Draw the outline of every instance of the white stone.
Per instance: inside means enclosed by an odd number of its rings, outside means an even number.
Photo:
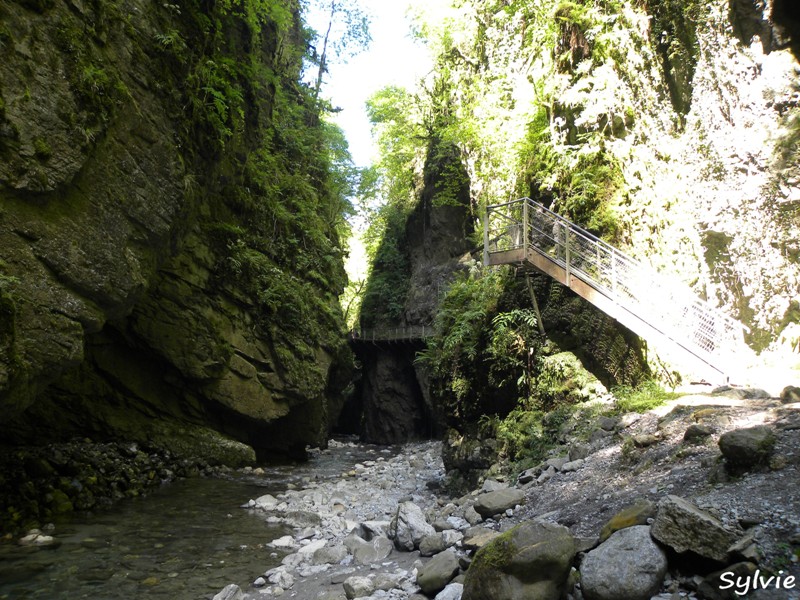
[[[267,544],[271,547],[278,548],[291,549],[295,547],[296,545],[294,538],[290,535],[280,537]]]
[[[254,500],[254,504],[259,508],[266,510],[271,510],[275,508],[279,503],[277,499],[273,496],[269,494],[266,494]]]
[[[434,600],[461,600],[462,595],[463,591],[463,584],[459,583],[450,583],[441,591],[435,596]]]
[[[311,542],[304,546],[298,550],[298,554],[309,556],[318,550],[326,546],[327,542],[323,539],[319,539]]]

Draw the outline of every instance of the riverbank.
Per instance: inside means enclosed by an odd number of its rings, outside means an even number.
[[[505,600],[531,597],[529,585],[539,585],[536,598],[619,598],[624,591],[602,592],[607,582],[619,579],[619,569],[634,569],[631,585],[645,585],[633,598],[741,598],[724,578],[775,575],[768,590],[748,590],[748,598],[790,600],[800,597],[797,586],[774,587],[800,577],[800,405],[754,391],[730,390],[685,396],[651,412],[598,419],[588,440],[571,439],[565,423],[564,444],[544,463],[505,481],[485,480],[480,488],[456,499],[443,494],[444,473],[439,443],[409,444],[394,457],[376,457],[329,481],[314,482],[286,493],[250,499],[243,508],[274,524],[291,525],[293,533],[270,541],[271,557],[282,565],[254,575],[250,586],[230,585],[215,596],[215,600],[243,600],[285,595],[305,599],[446,600]],[[492,548],[522,533],[551,547],[562,547],[562,556],[539,557],[549,568],[526,564],[522,572],[541,574],[540,581],[516,581],[527,591],[517,597],[502,591],[515,569],[505,569],[496,555],[486,563]],[[769,452],[750,451],[754,463],[736,462],[725,442],[751,432],[768,436],[758,444]],[[494,589],[478,591],[469,574],[481,572],[482,578],[495,582]],[[589,573],[599,562],[600,581]],[[637,534],[638,542],[622,539]]]

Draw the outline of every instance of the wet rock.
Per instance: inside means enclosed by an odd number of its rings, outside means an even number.
[[[525,502],[525,492],[521,490],[513,488],[509,488],[483,494],[479,496],[474,505],[474,510],[484,518],[488,518],[504,512],[508,509]]]
[[[659,590],[667,570],[667,559],[663,550],[652,540],[648,526],[637,525],[616,531],[608,539],[586,555],[580,569],[582,590],[587,600],[647,600]]]
[[[616,513],[605,525],[601,531],[599,540],[603,542],[606,540],[615,532],[622,529],[638,525],[646,525],[649,519],[655,517],[656,513],[656,507],[652,502],[646,499],[639,499],[632,505]]]
[[[394,540],[396,547],[401,550],[413,551],[425,536],[432,535],[436,533],[433,527],[427,523],[424,513],[417,505],[412,502],[407,501],[400,504],[393,520],[390,525],[389,537]]]
[[[290,535],[286,535],[276,539],[271,542],[267,545],[274,548],[287,549],[292,549],[296,547],[295,539]]]
[[[768,463],[774,449],[776,438],[771,428],[763,425],[729,431],[720,436],[719,447],[730,470],[736,471],[745,470],[752,467]]]
[[[243,600],[244,596],[242,591],[239,586],[234,584],[230,584],[217,594],[213,598],[213,600]]]
[[[417,583],[425,594],[431,596],[436,594],[442,590],[458,573],[460,569],[457,555],[451,548],[438,554],[422,567],[417,576]]]
[[[781,402],[786,404],[791,403],[795,403],[800,402],[800,387],[790,385],[783,388],[780,394],[780,398]]]
[[[501,535],[478,551],[467,573],[464,583],[463,600],[527,600],[534,598],[541,600],[558,600],[563,592],[575,552],[574,540],[568,529],[560,525],[538,521],[527,521]]]
[[[728,529],[716,518],[687,501],[677,496],[669,495],[660,501],[657,515],[651,528],[651,534],[658,541],[672,548],[679,553],[690,551],[700,556],[720,562],[726,561],[728,548],[738,539],[738,535]]]
[[[368,597],[376,590],[372,580],[370,578],[361,576],[353,576],[346,579],[343,584],[344,591],[348,600],[352,600],[356,598]]]
[[[32,529],[24,536],[18,540],[19,545],[24,546],[34,546],[38,547],[53,546],[58,545],[54,537],[47,535],[38,529]]]

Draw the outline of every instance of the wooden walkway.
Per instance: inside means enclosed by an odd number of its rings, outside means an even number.
[[[545,273],[660,349],[676,350],[707,366],[727,378],[739,367],[741,357],[749,351],[742,338],[745,326],[695,296],[691,289],[680,281],[666,277],[623,253],[567,220],[528,198],[488,207],[484,225],[484,265],[511,264]]]

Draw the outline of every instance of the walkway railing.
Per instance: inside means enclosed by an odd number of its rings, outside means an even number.
[[[744,326],[708,303],[697,298],[690,288],[677,279],[663,275],[627,255],[562,217],[528,198],[488,207],[484,229],[484,264],[531,263],[575,290],[574,279],[584,283],[604,297],[604,302],[591,302],[608,307],[607,299],[630,313],[653,329],[723,373],[728,374],[731,353],[743,345]],[[647,335],[631,328],[647,340]],[[595,294],[580,294],[586,297]]]
[[[434,329],[432,325],[424,325],[420,326],[407,326],[391,328],[368,328],[353,330],[350,332],[350,336],[353,341],[375,342],[393,342],[422,340],[434,335]]]

